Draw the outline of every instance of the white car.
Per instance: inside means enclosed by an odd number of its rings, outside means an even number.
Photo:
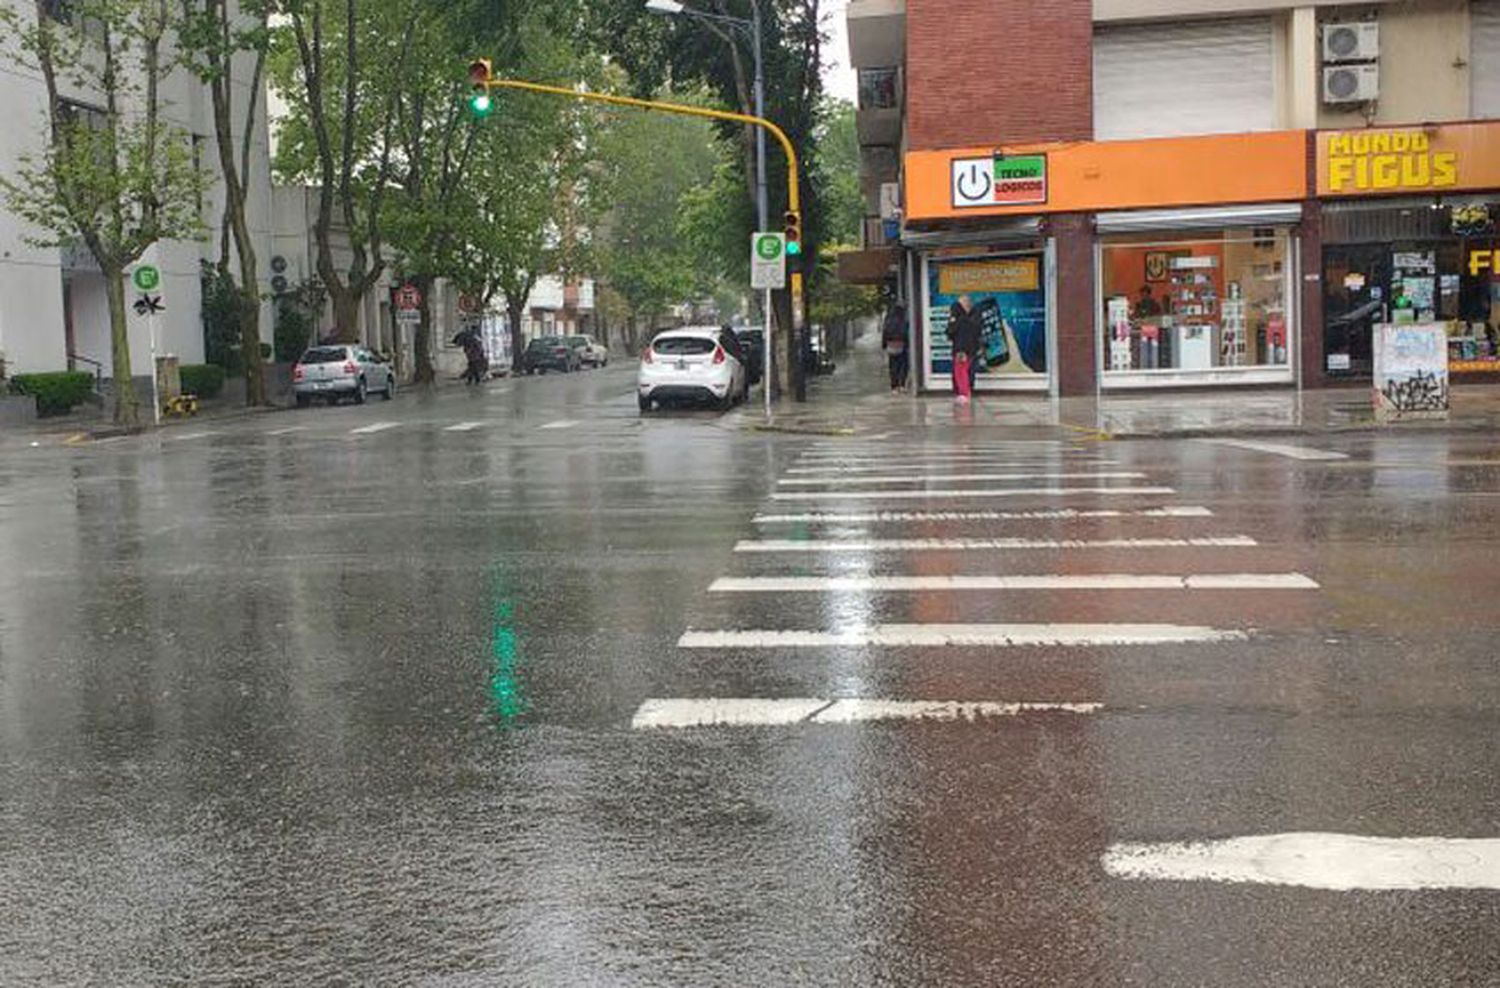
[[[322,398],[332,405],[342,397],[352,398],[356,403],[363,404],[368,393],[380,393],[386,401],[395,397],[396,377],[392,367],[367,349],[355,345],[334,344],[310,347],[293,368],[293,390],[298,407],[306,407],[316,398]]]
[[[711,402],[723,411],[748,396],[748,375],[741,345],[733,332],[716,327],[699,326],[669,330],[659,334],[641,354],[638,378],[638,401],[641,412],[649,411],[655,403],[678,402]]]
[[[567,344],[577,349],[580,356],[581,364],[597,368],[607,366],[609,358],[607,349],[595,341],[590,335],[574,335],[566,338]]]

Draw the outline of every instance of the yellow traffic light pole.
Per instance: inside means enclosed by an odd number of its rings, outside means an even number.
[[[801,230],[800,191],[798,173],[798,156],[790,139],[777,125],[766,119],[751,115],[665,102],[584,91],[518,80],[489,77],[487,60],[478,60],[471,67],[471,78],[476,89],[482,85],[486,92],[498,88],[550,95],[570,99],[747,124],[764,129],[779,142],[787,158],[788,170],[788,212],[795,215],[797,228]],[[798,358],[795,350],[798,336],[804,325],[803,279],[800,271],[792,271],[790,277],[790,284],[793,320],[791,338],[788,342],[788,381],[794,381],[796,372],[791,363]],[[766,370],[768,392],[770,366]]]

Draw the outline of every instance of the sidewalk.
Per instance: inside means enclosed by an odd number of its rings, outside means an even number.
[[[858,435],[923,426],[1029,428],[1061,428],[1103,439],[1178,438],[1236,435],[1315,435],[1361,431],[1500,431],[1500,385],[1459,385],[1452,389],[1450,418],[1446,421],[1415,421],[1391,424],[1376,424],[1368,387],[1245,392],[1228,389],[1191,393],[1141,393],[1058,399],[1020,394],[985,394],[959,416],[947,395],[893,396],[887,391],[883,356],[862,340],[840,358],[836,374],[810,381],[807,404],[780,402],[770,425],[764,424],[757,406],[742,413],[744,427],[802,433]]]

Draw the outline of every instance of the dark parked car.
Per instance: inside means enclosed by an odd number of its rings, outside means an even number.
[[[534,339],[529,343],[522,355],[521,368],[524,373],[531,374],[553,370],[566,373],[578,370],[581,365],[581,357],[578,349],[568,344],[561,336],[548,336]]]
[[[744,353],[749,383],[753,385],[759,383],[763,375],[764,363],[764,333],[762,328],[754,326],[739,326],[732,329]]]

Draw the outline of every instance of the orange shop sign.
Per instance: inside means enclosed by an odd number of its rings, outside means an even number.
[[[1124,141],[1048,144],[908,152],[905,157],[907,221],[917,223],[971,217],[1300,200],[1307,195],[1307,132],[1301,130]]]
[[[1318,195],[1325,196],[1401,194],[1494,188],[1500,187],[1500,126],[1490,122],[1439,126],[1319,132],[1318,137]]]

